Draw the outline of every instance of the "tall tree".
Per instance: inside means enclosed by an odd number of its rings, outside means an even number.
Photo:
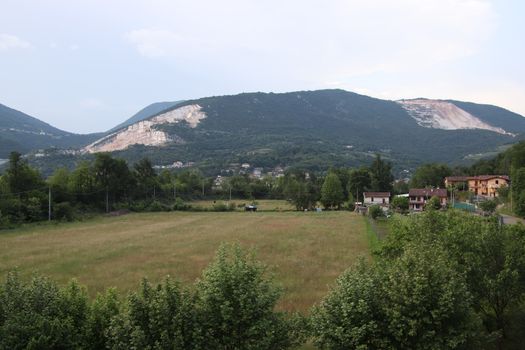
[[[352,194],[357,201],[363,201],[363,193],[369,189],[371,185],[371,178],[370,171],[364,167],[360,168],[351,170],[349,174],[349,178],[347,186],[347,190],[349,194]]]
[[[100,188],[105,191],[106,210],[109,210],[109,199],[110,194],[113,200],[118,200],[123,194],[129,190],[133,182],[132,177],[126,162],[122,159],[117,159],[113,158],[107,153],[98,153],[95,155],[94,170],[95,178]]]
[[[347,168],[333,168],[328,171],[334,173],[339,177],[343,190],[343,195],[346,200],[349,196],[349,189],[348,185],[350,177],[350,174],[351,170]]]
[[[5,180],[11,193],[15,193],[26,192],[36,190],[40,190],[44,187],[44,183],[38,171],[30,167],[22,158],[21,154],[17,152],[11,152],[9,159],[9,165],[4,175]]]
[[[157,179],[157,175],[152,165],[151,161],[147,158],[143,158],[138,162],[134,164],[133,169],[134,169],[133,174],[137,184],[136,193],[141,197],[151,196],[155,196],[156,190],[158,186]]]
[[[371,186],[370,190],[375,191],[391,191],[394,178],[392,174],[392,167],[391,163],[383,160],[379,154],[377,154],[374,160],[370,166],[371,180]]]
[[[329,208],[340,207],[344,200],[344,194],[341,182],[338,176],[334,173],[328,173],[325,179],[321,189],[321,202],[325,208]]]
[[[434,163],[430,164],[426,164],[421,166],[415,171],[410,183],[412,188],[439,187],[444,188],[445,185],[444,182],[445,177],[450,176],[452,173],[451,169],[445,164],[437,164]]]

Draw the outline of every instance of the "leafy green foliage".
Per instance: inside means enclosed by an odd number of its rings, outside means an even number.
[[[154,289],[147,280],[143,280],[139,293],[132,293],[128,300],[128,309],[117,317],[113,318],[108,333],[109,348],[117,350],[134,348],[145,349],[205,349],[204,335],[201,329],[202,321],[196,312],[194,299],[188,291],[181,290],[180,286],[168,278]]]
[[[432,196],[426,203],[425,206],[425,210],[438,210],[442,208],[440,198],[436,196]]]
[[[363,167],[360,168],[351,170],[349,174],[349,177],[347,185],[347,191],[355,196],[354,198],[358,201],[363,202],[363,193],[368,190],[371,186],[371,177],[369,169]]]
[[[0,287],[0,349],[42,349],[59,348],[66,349],[83,348],[89,343],[90,339],[86,339],[84,333],[85,322],[88,316],[87,296],[84,290],[73,281],[65,288],[59,289],[56,284],[47,279],[39,277],[33,279],[30,284],[23,284],[16,273],[9,273],[5,284]]]
[[[408,211],[409,207],[409,199],[410,198],[406,197],[395,196],[392,200],[391,205],[392,208],[398,212],[402,213]]]
[[[204,272],[202,278],[197,284],[197,293],[206,324],[206,331],[209,336],[207,346],[214,349],[287,349],[298,341],[290,337],[292,330],[291,324],[286,320],[285,315],[274,311],[274,309],[281,292],[265,276],[265,267],[251,256],[245,255],[238,245],[229,246],[225,245],[220,247],[214,262]]]
[[[321,202],[325,208],[337,208],[341,205],[345,198],[344,196],[343,187],[339,178],[336,173],[329,173],[325,178],[321,190]]]
[[[379,154],[377,154],[374,160],[370,166],[370,170],[371,180],[370,190],[375,191],[379,191],[384,192],[392,190],[392,183],[394,179],[392,172],[392,164],[389,162],[383,160]]]
[[[368,267],[363,261],[354,268],[347,271],[339,278],[336,286],[313,313],[313,328],[317,344],[326,349],[363,349],[367,348],[380,349],[392,348],[405,349],[452,349],[465,348],[473,340],[477,326],[471,303],[471,297],[463,277],[448,262],[445,255],[438,250],[407,249],[403,254],[391,264],[375,264]]]
[[[374,220],[385,215],[382,209],[379,205],[373,205],[368,208],[368,215]]]
[[[414,173],[410,182],[411,188],[416,188],[439,187],[444,188],[444,182],[445,177],[450,176],[452,173],[451,169],[445,164],[434,164],[425,164],[416,169]]]
[[[361,349],[370,348],[374,349],[387,348],[389,344],[386,334],[387,322],[384,305],[384,291],[381,284],[382,278],[380,269],[369,266],[364,261],[360,261],[355,267],[344,272],[338,279],[335,287],[312,312],[312,327],[316,345],[323,349]]]
[[[485,332],[496,338],[500,348],[506,344],[519,343],[521,334],[513,330],[510,321],[515,313],[525,315],[525,311],[521,304],[525,291],[525,228],[521,226],[500,225],[493,219],[485,219],[457,211],[430,211],[422,215],[406,219],[395,221],[392,232],[381,247],[378,256],[387,261],[392,261],[403,255],[405,250],[411,247],[418,247],[422,250],[443,249],[456,270],[465,276],[468,289],[473,297],[473,308],[483,321]]]
[[[285,176],[277,179],[275,186],[272,190],[272,195],[276,198],[282,197],[282,198],[287,200],[295,206],[297,210],[313,209],[320,197],[320,190],[319,179],[313,175],[308,176],[304,171],[294,170],[285,172]]]
[[[479,207],[485,212],[490,213],[494,213],[496,209],[498,204],[496,200],[488,200],[479,203]]]

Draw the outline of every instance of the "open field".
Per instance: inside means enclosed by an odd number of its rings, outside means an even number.
[[[259,211],[292,211],[296,208],[288,202],[284,200],[256,200],[255,202]],[[223,203],[227,205],[228,201],[218,200],[197,200],[189,202],[194,207],[212,208],[215,203]],[[232,202],[236,204],[236,206],[241,205],[243,206],[235,209],[238,211],[244,211],[244,205],[252,204],[252,200],[240,199],[232,199],[231,203]]]
[[[22,276],[26,277],[36,272],[49,276],[62,283],[74,277],[87,286],[91,295],[115,285],[122,293],[132,289],[136,289],[141,278],[146,276],[155,283],[168,274],[186,283],[193,282],[211,260],[221,242],[240,242],[243,247],[254,248],[259,259],[269,265],[270,271],[284,288],[284,294],[279,305],[281,309],[306,311],[323,297],[334,280],[361,255],[367,256],[369,252],[365,221],[361,216],[347,212],[304,213],[300,212],[272,212],[250,213],[239,212],[211,213],[170,212],[159,213],[132,214],[119,217],[100,217],[89,221],[68,224],[33,226],[0,233],[0,274],[2,279],[8,270],[17,267]]]

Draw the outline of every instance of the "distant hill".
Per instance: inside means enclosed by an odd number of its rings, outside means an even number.
[[[155,103],[145,108],[123,123],[105,133],[85,135],[72,134],[55,128],[23,113],[0,105],[0,158],[5,158],[12,149],[23,153],[45,148],[77,148],[79,152],[46,151],[47,157],[28,157],[32,163],[48,173],[58,166],[72,166],[80,159],[91,159],[92,153],[107,151],[132,162],[147,156],[157,165],[195,166],[209,174],[238,169],[240,164],[249,163],[251,167],[263,168],[265,172],[276,167],[299,167],[321,172],[332,166],[357,166],[368,163],[376,153],[393,162],[396,170],[413,169],[422,163],[441,162],[452,164],[467,164],[491,155],[525,138],[525,117],[496,106],[449,100],[431,100],[422,98],[396,101],[382,100],[342,90],[319,90],[282,93],[248,93],[226,96],[216,96],[184,101]]]
[[[525,119],[519,115],[498,107],[454,101],[428,100],[423,99],[395,101],[382,100],[341,90],[320,90],[283,93],[246,93],[237,95],[209,97],[183,102],[154,116],[99,140],[86,148],[83,152],[111,151],[131,161],[147,156],[156,164],[167,165],[177,161],[194,163],[203,169],[212,171],[225,170],[235,164],[247,162],[256,167],[295,166],[315,170],[324,170],[331,166],[354,166],[369,162],[374,153],[380,153],[394,162],[398,169],[411,169],[422,163],[431,162],[462,163],[474,154],[492,152],[505,145],[522,140],[525,132]]]
[[[142,109],[131,117],[122,123],[109,130],[108,133],[110,133],[128,126],[143,120],[151,117],[163,111],[171,108],[185,101],[181,101],[165,102],[159,102],[151,104]]]
[[[78,148],[93,141],[101,136],[101,133],[85,135],[74,134],[56,128],[38,119],[4,105],[0,104],[0,158],[6,158],[12,150],[24,153],[37,149],[54,147],[59,148]]]

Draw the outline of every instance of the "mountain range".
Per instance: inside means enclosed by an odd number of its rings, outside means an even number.
[[[318,90],[283,93],[246,93],[228,96],[217,96],[185,101],[155,103],[145,108],[125,122],[104,133],[85,135],[76,135],[59,130],[24,114],[5,107],[0,108],[0,159],[13,148],[26,153],[36,149],[55,147],[44,156],[28,158],[39,167],[61,164],[70,165],[81,159],[89,159],[95,152],[108,151],[132,162],[146,156],[159,166],[178,166],[193,165],[209,173],[233,169],[243,163],[248,163],[253,167],[268,168],[294,166],[314,170],[324,170],[331,166],[356,166],[367,163],[377,152],[393,162],[397,170],[412,169],[425,162],[465,163],[496,152],[524,138],[525,132],[525,117],[496,106],[449,100],[432,100],[423,98],[395,101],[378,99],[342,90]],[[21,137],[27,135],[36,136],[27,144]],[[77,152],[62,152],[63,148],[75,148]]]
[[[104,133],[97,133],[85,135],[75,134],[58,129],[38,119],[4,105],[0,104],[0,158],[6,158],[10,152],[15,150],[22,153],[27,153],[37,149],[58,148],[76,148],[91,142],[102,136]]]

